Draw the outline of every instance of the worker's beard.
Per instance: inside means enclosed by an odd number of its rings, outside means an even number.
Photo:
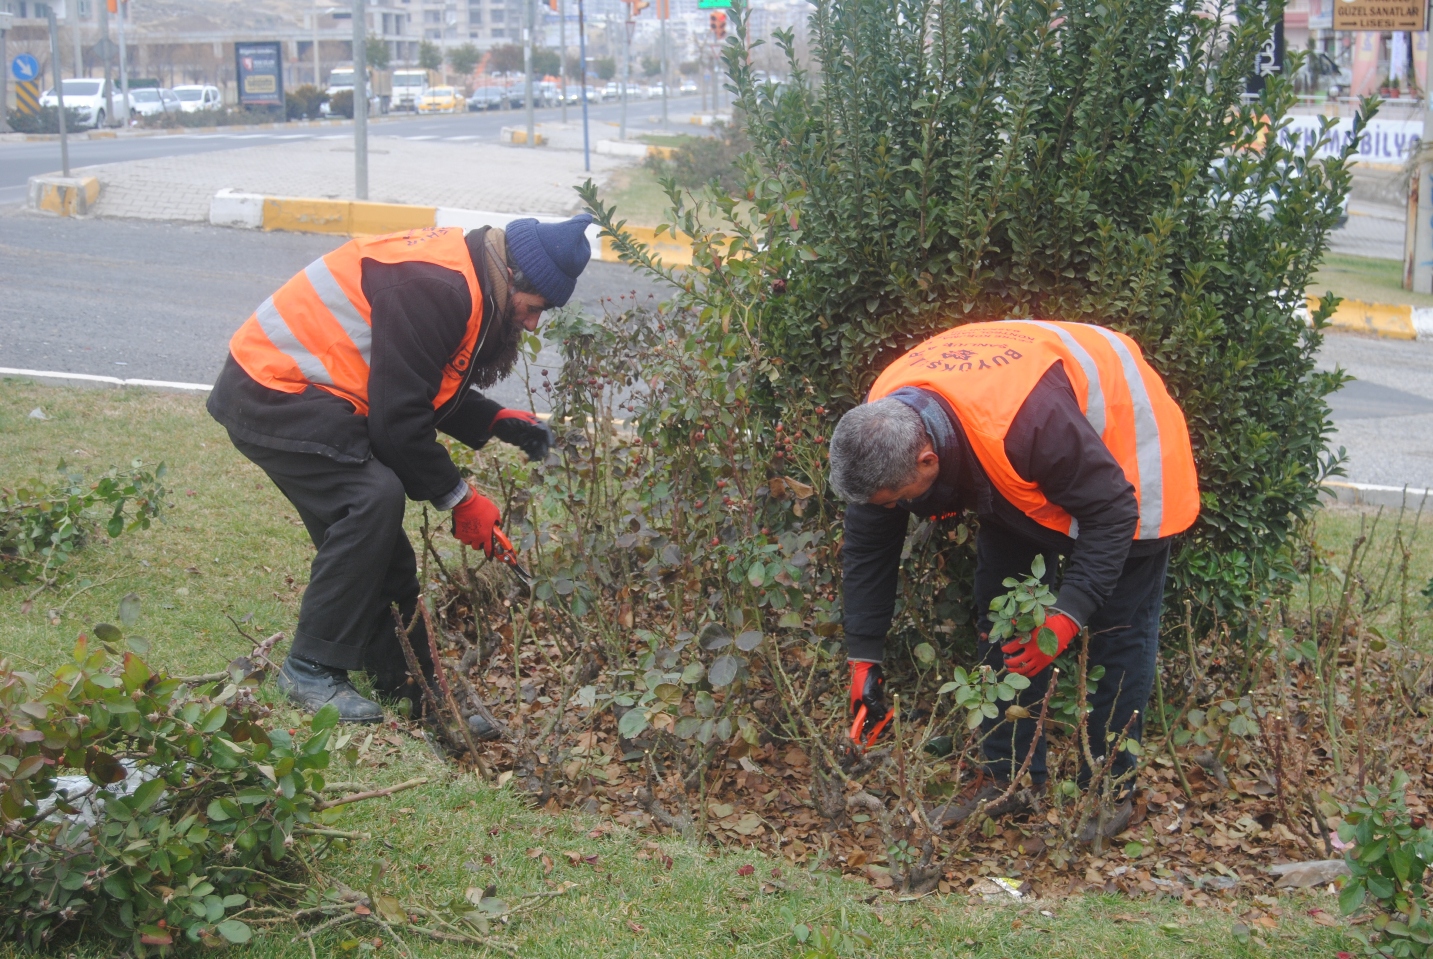
[[[481,390],[489,388],[508,376],[513,370],[519,357],[523,328],[515,319],[510,305],[509,310],[504,313],[475,358],[472,384]]]

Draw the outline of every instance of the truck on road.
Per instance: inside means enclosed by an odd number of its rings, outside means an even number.
[[[416,68],[393,70],[391,78],[392,90],[391,109],[414,111],[423,94],[436,82],[434,71]]]
[[[389,113],[393,90],[391,72],[384,70],[377,70],[371,67],[367,70],[369,79],[368,87],[370,114],[377,115]],[[330,100],[338,93],[345,91],[353,92],[354,86],[354,69],[351,63],[337,65],[331,70],[326,92]],[[326,103],[321,108],[326,114],[329,110]]]

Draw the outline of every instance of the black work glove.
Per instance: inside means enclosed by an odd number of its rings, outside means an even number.
[[[545,459],[553,440],[551,430],[532,413],[510,409],[501,409],[495,416],[490,428],[492,435],[504,442],[518,447],[533,461]]]

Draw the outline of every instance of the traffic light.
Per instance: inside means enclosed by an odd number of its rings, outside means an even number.
[[[631,7],[631,13],[633,18],[637,17],[642,11],[651,5],[649,0],[633,0]]]
[[[714,36],[718,41],[724,39],[726,34],[726,14],[723,12],[714,12],[709,15],[710,28]]]
[[[548,0],[547,6],[554,12],[559,12],[559,0]]]

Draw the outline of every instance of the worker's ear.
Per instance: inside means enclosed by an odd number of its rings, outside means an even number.
[[[939,456],[935,451],[931,442],[927,441],[917,458],[917,465],[929,468],[932,465],[939,467]]]

